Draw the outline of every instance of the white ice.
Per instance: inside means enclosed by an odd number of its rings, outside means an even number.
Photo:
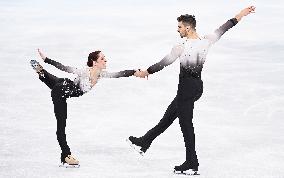
[[[56,121],[49,89],[39,80],[29,64],[30,59],[39,60],[48,71],[60,77],[75,78],[42,62],[35,50],[40,47],[46,55],[70,66],[81,67],[85,65],[89,52],[99,49],[104,52],[108,60],[108,71],[115,71],[140,68],[144,69],[163,58],[168,53],[179,38],[176,19],[179,15],[187,13],[196,15],[197,21],[197,30],[201,35],[210,33],[246,6],[253,4],[257,7],[256,13],[244,18],[239,24],[228,32],[210,50],[203,70],[204,92],[200,100],[195,104],[194,119],[197,152],[199,157],[201,178],[241,177],[246,178],[284,178],[284,124],[282,120],[284,113],[284,84],[283,80],[284,68],[283,56],[284,38],[283,1],[278,0],[266,1],[201,0],[197,1],[182,0],[178,1],[162,0],[153,2],[149,0],[129,1],[109,1],[105,2],[88,0],[76,1],[0,0],[0,7],[0,139],[0,177],[7,178],[67,177],[94,178],[161,178],[184,177],[173,175],[173,167],[182,163],[185,158],[185,150],[182,136],[177,119],[168,130],[155,140],[145,156],[141,157],[124,141],[130,135],[141,136],[159,121],[176,93],[178,81],[179,65],[178,61],[156,74],[150,76],[148,81],[136,78],[106,79],[100,81],[91,92],[79,98],[68,99],[67,139],[72,152],[79,160],[81,165],[80,169],[67,169],[59,168],[60,149],[56,139]]]

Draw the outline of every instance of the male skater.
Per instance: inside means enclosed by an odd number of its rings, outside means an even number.
[[[145,153],[150,146],[153,140],[167,129],[178,116],[179,122],[184,139],[186,150],[186,161],[179,166],[175,166],[174,171],[177,173],[182,173],[185,171],[190,169],[197,174],[199,164],[195,148],[195,138],[194,129],[192,121],[193,117],[194,102],[198,100],[201,96],[203,91],[203,83],[201,79],[201,73],[208,50],[225,32],[234,26],[245,16],[251,13],[254,13],[255,7],[251,6],[244,9],[241,12],[221,26],[212,34],[201,38],[196,31],[196,21],[194,15],[182,15],[177,18],[178,24],[178,31],[182,39],[184,36],[186,39],[183,43],[173,47],[171,52],[167,55],[159,62],[149,67],[146,71],[141,71],[138,76],[142,78],[159,71],[171,64],[178,58],[180,59],[180,69],[178,89],[176,96],[168,107],[163,117],[157,125],[151,129],[143,136],[138,138],[133,136],[129,136],[129,141],[140,148],[140,153]]]

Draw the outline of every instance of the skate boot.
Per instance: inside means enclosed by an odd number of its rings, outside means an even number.
[[[65,159],[60,161],[62,161],[62,165],[59,167],[72,168],[78,168],[80,167],[79,162],[78,160],[71,155],[68,155],[68,156],[64,158]]]
[[[127,140],[127,141],[130,145],[131,146],[140,154],[143,156],[148,149],[150,147],[151,143],[149,143],[144,140],[141,137],[139,138],[132,136],[130,136]]]
[[[185,161],[182,165],[178,166],[175,166],[174,171],[175,174],[179,174],[192,175],[200,175],[196,172],[198,172],[198,169],[199,163],[195,164],[193,164],[187,161]]]
[[[44,73],[43,75],[43,68],[39,63],[39,62],[35,60],[31,60],[30,63],[33,68],[36,72],[37,73],[41,76],[43,77]]]

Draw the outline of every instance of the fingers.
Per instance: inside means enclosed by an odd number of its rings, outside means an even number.
[[[248,7],[250,13],[255,13],[255,8],[257,7],[253,6],[249,6],[251,7]]]
[[[142,71],[139,69],[135,71],[137,72],[134,73],[134,76],[141,78],[143,78],[147,77],[148,80],[148,72],[146,71]]]
[[[135,71],[134,76],[139,77],[140,77],[141,73],[139,68],[138,70]]]
[[[145,72],[144,71],[140,71],[139,75],[140,73],[139,77],[141,78],[145,78]]]
[[[251,13],[255,13],[255,8],[257,7],[253,6],[251,6],[247,8],[247,14]]]
[[[250,6],[249,8],[253,10],[257,7],[254,6]]]
[[[255,6],[250,6],[244,9],[240,12],[240,16],[243,17],[248,15],[252,13],[255,13]]]
[[[39,48],[37,49],[40,56],[44,61],[46,57],[42,52],[41,52]]]
[[[141,73],[139,68],[138,70],[135,71],[134,76],[139,77],[140,77]]]

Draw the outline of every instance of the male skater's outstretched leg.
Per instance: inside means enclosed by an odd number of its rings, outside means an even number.
[[[144,154],[150,146],[153,140],[166,130],[173,122],[177,117],[177,101],[176,96],[174,99],[168,107],[163,117],[156,126],[151,129],[143,136],[138,138],[130,135],[129,140],[132,144],[142,147],[140,149],[140,153]]]

